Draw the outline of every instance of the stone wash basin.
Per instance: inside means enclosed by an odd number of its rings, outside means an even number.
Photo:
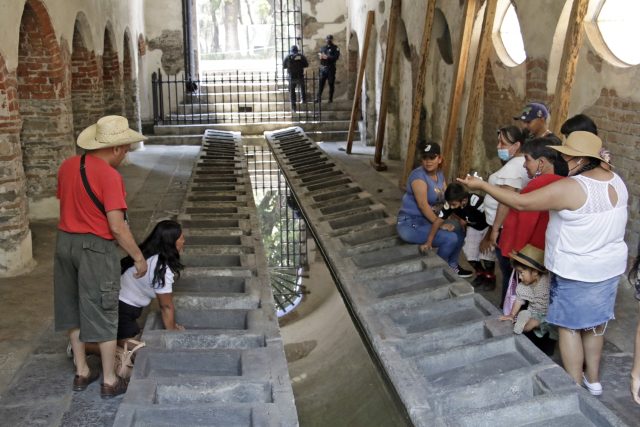
[[[218,246],[222,245],[226,246],[233,245],[241,245],[242,241],[240,236],[193,236],[189,235],[191,236],[186,236],[186,246]]]
[[[201,277],[183,277],[178,280],[174,286],[174,290],[182,292],[209,292],[232,293],[244,293],[246,289],[246,282],[247,278],[243,277],[225,276],[205,276]]]
[[[158,383],[156,390],[156,394],[154,403],[164,404],[197,403],[226,403],[230,402],[249,403],[255,402],[268,403],[273,403],[272,388],[268,382],[250,381],[214,381],[199,380],[195,381],[188,381],[178,384],[166,384]]]
[[[135,371],[136,378],[159,377],[192,376],[242,376],[242,359],[240,350],[213,349],[206,352],[155,351],[145,353],[146,357],[141,358],[136,362]]]
[[[247,330],[248,316],[249,310],[239,309],[216,309],[202,310],[182,309],[176,311],[176,322],[184,326],[186,330],[199,330],[203,329],[220,330]],[[163,330],[162,320],[159,312],[152,313],[154,317],[152,321],[146,324],[145,329],[154,330]]]
[[[242,266],[241,257],[240,255],[201,255],[187,254],[180,257],[185,267],[238,267]]]

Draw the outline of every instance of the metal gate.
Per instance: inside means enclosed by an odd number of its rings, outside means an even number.
[[[302,0],[274,0],[275,47],[276,57],[276,71],[284,77],[285,73],[282,67],[283,58],[289,53],[289,50],[292,45],[297,45],[304,54],[304,47],[302,41]]]

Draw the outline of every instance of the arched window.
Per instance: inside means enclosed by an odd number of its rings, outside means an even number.
[[[494,28],[493,38],[497,53],[499,57],[505,65],[513,67],[523,63],[526,57],[522,35],[516,11],[514,5],[509,1],[503,1],[499,3]],[[502,15],[499,14],[502,9]]]
[[[636,0],[601,0],[594,20],[603,42],[611,55],[626,65],[635,65],[640,64],[640,49],[638,49],[638,40],[640,40],[640,26],[638,20],[640,16],[640,2]],[[605,53],[605,59],[609,59]]]

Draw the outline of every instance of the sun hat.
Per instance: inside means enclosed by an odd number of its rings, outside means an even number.
[[[532,268],[541,272],[546,272],[546,268],[544,266],[544,251],[530,244],[528,244],[518,252],[512,251],[511,254],[511,258],[526,266]]]
[[[83,130],[79,135],[77,139],[77,145],[82,148],[88,150],[93,150],[129,144],[147,140],[148,138],[141,134],[129,128],[128,120],[124,117],[115,115],[111,115],[100,118],[97,123],[90,126]]]
[[[582,131],[573,131],[567,138],[561,146],[548,146],[551,148],[559,152],[570,156],[579,157],[590,157],[598,159],[608,164],[610,163],[603,158],[601,153],[602,145],[602,140],[596,135],[590,132]]]
[[[524,122],[529,122],[535,119],[540,118],[546,119],[549,115],[547,107],[543,104],[533,102],[535,103],[528,103],[523,109],[518,116],[513,117],[514,120],[520,120]]]

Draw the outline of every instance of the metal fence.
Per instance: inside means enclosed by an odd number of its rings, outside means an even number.
[[[305,77],[306,97],[305,101],[290,105],[289,84],[288,78],[283,78],[279,73],[267,72],[243,72],[238,70],[230,72],[217,72],[213,74],[204,74],[193,79],[182,76],[165,76],[159,71],[152,74],[152,92],[154,125],[222,124],[243,123],[322,121],[322,104],[312,102],[317,92],[318,79],[315,71],[306,73]],[[298,89],[297,101],[302,100]]]
[[[258,211],[264,248],[266,252],[274,298],[279,315],[286,314],[297,306],[306,290],[303,284],[303,273],[308,266],[307,249],[307,227],[299,208],[282,172],[268,149],[256,146],[245,146],[245,155]]]

